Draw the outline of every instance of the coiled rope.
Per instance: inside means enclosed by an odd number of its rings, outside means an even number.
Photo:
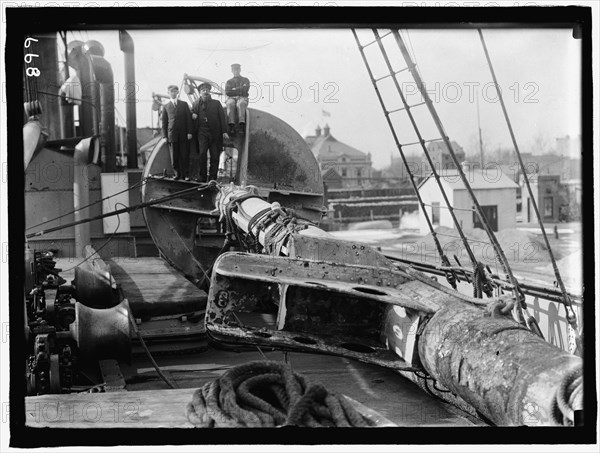
[[[575,422],[575,411],[583,410],[583,369],[578,367],[563,377],[554,397],[553,404],[552,417],[555,423],[562,425],[573,426]]]
[[[320,384],[308,382],[301,374],[293,372],[289,365],[274,361],[254,361],[233,368],[214,381],[209,382],[194,392],[193,399],[187,406],[187,418],[195,427],[270,427],[291,426],[314,427],[367,427],[375,425],[373,421],[359,413],[343,396],[330,391]]]

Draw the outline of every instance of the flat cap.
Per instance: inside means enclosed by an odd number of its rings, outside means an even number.
[[[237,67],[239,68],[242,66],[238,63],[233,63],[232,65],[231,63],[231,68]]]
[[[169,91],[173,89],[177,89],[178,91],[179,87],[176,85],[169,85],[167,88],[168,92]]]

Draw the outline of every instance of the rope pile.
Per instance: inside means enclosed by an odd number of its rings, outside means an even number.
[[[575,411],[583,410],[583,369],[580,366],[564,376],[559,387],[556,392],[553,402],[552,418],[557,424],[569,426],[573,426],[575,422]]]
[[[359,413],[343,396],[327,390],[320,384],[308,382],[303,376],[292,371],[289,365],[273,361],[254,361],[233,368],[214,381],[209,382],[194,392],[193,399],[187,406],[187,418],[195,427],[270,427],[291,426],[314,427],[366,427],[375,425],[373,421]]]

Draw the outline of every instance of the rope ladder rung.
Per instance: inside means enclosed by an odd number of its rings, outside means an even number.
[[[393,34],[392,33],[391,29],[390,31],[380,36],[374,40],[367,43],[368,44],[362,45],[361,44],[361,48],[364,49],[380,41],[391,34]]]
[[[471,208],[472,209],[466,208],[458,208],[453,206],[447,207],[449,206],[442,205],[440,204],[439,206],[435,206],[437,207],[445,209],[452,209],[458,211],[473,212],[477,212],[475,209]],[[424,203],[424,205],[430,207],[434,207],[430,204]]]
[[[434,138],[436,139],[422,140],[408,143],[400,144],[403,147],[419,145],[422,145],[428,143],[440,141],[444,140],[441,138]]]
[[[456,239],[462,239],[460,236],[452,235],[444,233],[436,232],[434,233],[437,235],[453,238]],[[467,238],[467,240],[471,242],[475,242],[489,245],[493,245],[492,243],[471,238]]]
[[[418,107],[425,104],[425,102],[421,102],[416,104],[404,106],[393,110],[388,111],[384,112],[387,114],[385,115],[391,115],[389,114],[395,113],[406,110],[409,110],[413,108]]]

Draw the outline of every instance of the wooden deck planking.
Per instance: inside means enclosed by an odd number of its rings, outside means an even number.
[[[159,377],[146,357],[136,357],[132,365],[119,364],[127,385],[126,392],[35,396],[26,398],[27,426],[92,428],[135,427],[159,428],[192,427],[185,415],[186,404],[190,401],[194,390],[217,378],[228,369],[249,361],[265,359],[258,349],[244,352],[235,352],[208,347],[205,352],[183,355],[159,355],[154,358],[176,383],[179,389],[171,390]],[[400,426],[473,426],[473,422],[440,401],[428,395],[411,382],[389,369],[339,357],[305,353],[289,353],[288,357],[293,369],[311,380],[324,384],[328,389],[342,394],[374,411],[382,417]],[[116,280],[129,300],[136,317],[167,315],[204,309],[207,294],[199,289],[159,258],[119,258],[107,261]],[[262,348],[264,355],[271,360],[283,361],[283,353]],[[77,259],[57,259],[57,267],[67,269],[77,264]],[[63,276],[69,284],[75,272],[71,271]]]
[[[211,349],[205,353],[183,357],[155,357],[158,363],[177,383],[180,389],[171,390],[159,379],[148,361],[138,360],[129,369],[122,365],[125,381],[130,380],[132,371],[142,376],[153,376],[153,380],[127,386],[128,392],[34,396],[26,398],[26,423],[30,427],[118,428],[192,428],[186,417],[186,407],[196,389],[217,378],[230,368],[250,361],[264,359],[258,351],[238,353]],[[410,382],[391,370],[338,357],[299,353],[289,353],[288,358],[294,370],[302,374],[311,381],[321,383],[328,389],[347,396],[359,407],[366,406],[383,425],[390,422],[400,426],[473,426],[470,421],[447,410],[444,404],[426,394]],[[283,353],[278,351],[264,353],[271,360],[283,361]]]
[[[134,316],[143,318],[198,311],[204,309],[206,302],[206,293],[198,288],[179,273],[171,268],[166,262],[159,258],[147,257],[143,258],[135,258],[107,260],[114,278],[121,287],[124,294],[128,300]]]
[[[327,389],[343,394],[368,407],[400,426],[469,426],[474,424],[466,418],[449,411],[445,404],[427,394],[411,382],[392,370],[340,357],[309,353],[289,352],[288,360],[294,370],[303,375],[309,380],[323,384]],[[223,351],[209,347],[206,352],[185,356],[163,356],[154,358],[162,369],[167,369],[181,388],[198,388],[220,376],[232,367],[256,360],[265,360],[259,350],[242,352]],[[160,379],[147,358],[140,357],[130,366],[122,364],[121,368],[127,382],[134,376],[145,378],[136,383],[127,385],[127,389],[133,394],[154,388],[168,389],[168,385]],[[280,351],[269,351],[262,349],[268,360],[284,361],[284,354]]]

